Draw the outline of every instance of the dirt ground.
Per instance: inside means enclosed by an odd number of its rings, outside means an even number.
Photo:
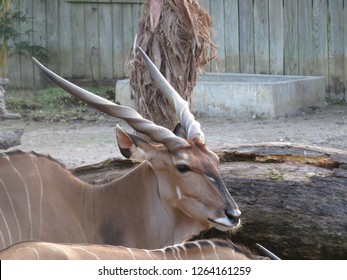
[[[317,110],[295,117],[264,120],[243,119],[238,120],[225,118],[214,118],[198,117],[197,120],[201,123],[206,139],[209,149],[215,149],[244,144],[251,144],[269,142],[288,142],[298,144],[306,144],[347,150],[347,106],[336,106],[327,106],[326,110],[322,111]],[[132,131],[125,123],[116,119],[105,117],[104,121],[94,122],[56,123],[32,122],[14,120],[0,121],[0,130],[8,130],[18,128],[23,128],[22,145],[12,148],[27,151],[33,150],[40,153],[48,154],[61,161],[69,167],[74,167],[99,162],[111,157],[120,157],[115,137],[115,125],[118,123],[128,131]]]

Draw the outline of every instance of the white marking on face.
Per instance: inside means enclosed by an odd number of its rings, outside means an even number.
[[[209,176],[207,176],[209,180],[213,183],[217,182],[216,181],[215,179]]]
[[[179,200],[181,200],[183,197],[182,193],[179,186],[176,186],[176,193]]]
[[[189,155],[186,153],[182,153],[181,156],[183,160],[187,161],[189,159]]]

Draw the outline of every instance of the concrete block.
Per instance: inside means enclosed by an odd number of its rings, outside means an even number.
[[[307,106],[314,106],[321,109],[325,109],[325,77],[299,76],[235,74],[223,73],[219,74],[211,73],[207,73],[199,78],[192,97],[192,111],[207,116],[222,116],[240,118],[276,118],[286,116],[294,116],[312,110]],[[116,86],[116,100],[121,104],[135,108],[135,104],[130,89],[129,80],[118,80]]]

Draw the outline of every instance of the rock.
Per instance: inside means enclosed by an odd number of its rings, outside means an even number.
[[[5,150],[13,146],[16,146],[21,144],[21,137],[24,131],[23,129],[16,129],[18,130],[10,131],[0,131],[0,149],[4,149]]]

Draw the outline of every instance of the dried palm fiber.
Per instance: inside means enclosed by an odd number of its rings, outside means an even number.
[[[142,16],[139,22],[137,38],[135,44],[139,46],[143,49],[166,78],[182,97],[190,103],[193,89],[196,83],[197,70],[203,73],[203,67],[211,58],[217,58],[217,50],[210,37],[212,21],[209,15],[199,4],[198,0],[149,0],[143,7]],[[160,91],[152,81],[149,73],[139,53],[132,51],[127,66],[127,71],[130,78],[130,83],[138,111],[146,118],[150,119],[156,123],[172,130],[178,122],[174,109],[168,103]]]

